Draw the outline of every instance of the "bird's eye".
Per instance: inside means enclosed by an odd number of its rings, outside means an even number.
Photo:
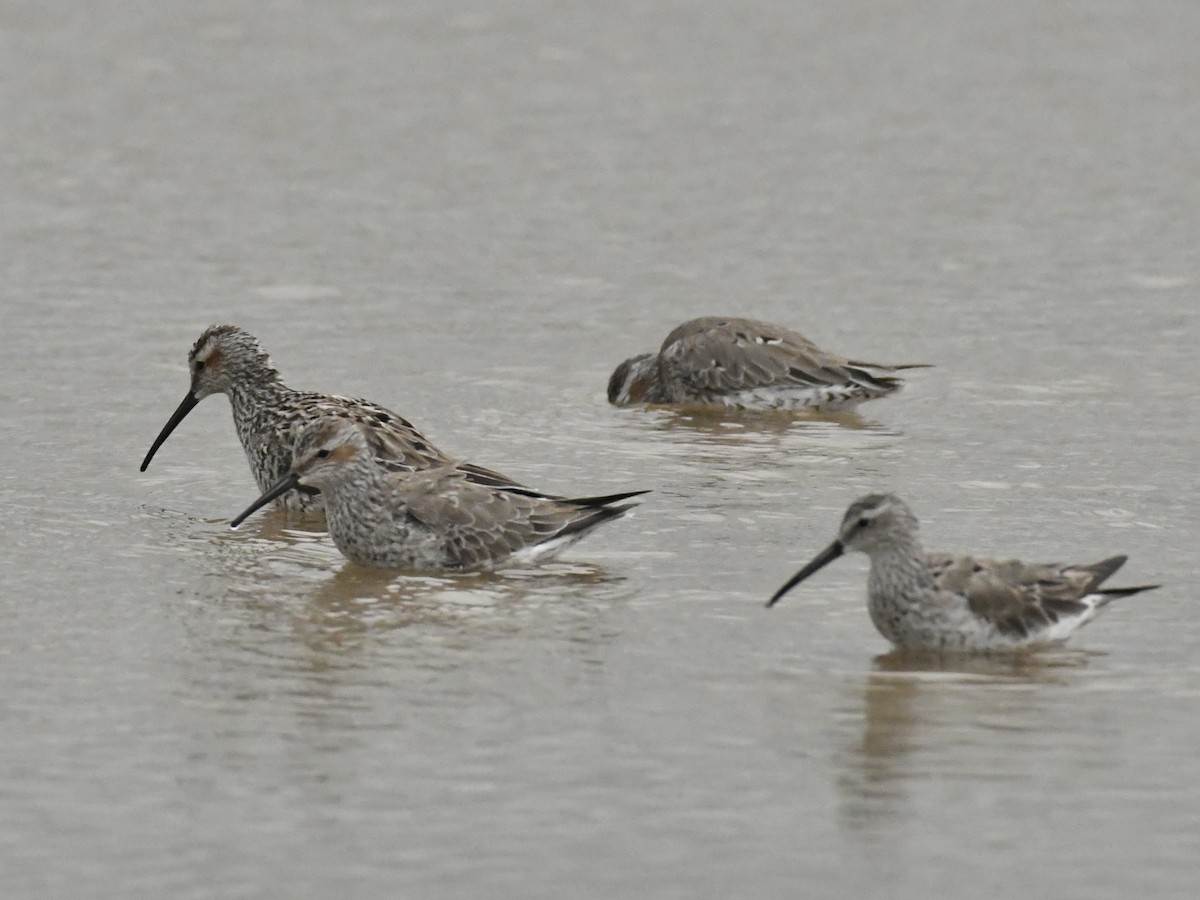
[[[327,449],[322,449],[317,452],[316,456],[322,459],[326,458],[330,455],[330,451]]]
[[[856,528],[864,528],[868,525],[869,521],[866,517],[860,517],[856,524]]]
[[[203,370],[205,366],[205,362],[202,360],[195,360],[195,367],[198,372],[199,371]]]

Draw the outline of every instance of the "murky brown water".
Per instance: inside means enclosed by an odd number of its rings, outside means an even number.
[[[1200,871],[1200,638],[1192,586],[1200,576],[1196,411],[1191,384],[1200,332],[1199,8],[1189,4],[701,3],[397,3],[344,2],[106,4],[104,13],[13,1],[0,8],[3,167],[0,398],[9,459],[0,476],[5,528],[0,570],[0,894],[21,898],[236,897],[1192,897]],[[634,517],[604,528],[556,564],[489,575],[395,580],[346,567],[326,540],[268,515],[231,534],[223,524],[256,495],[222,398],[203,402],[141,476],[137,463],[186,388],[184,353],[206,324],[232,320],[259,335],[292,385],[367,396],[405,413],[447,449],[553,491],[655,490]],[[1164,580],[1166,589],[1118,604],[1063,651],[1034,662],[925,667],[891,657],[865,615],[865,559],[840,561],[768,613],[762,600],[829,538],[850,499],[884,486],[912,501],[931,547],[1053,558],[1131,554],[1123,581]],[[609,409],[602,394],[610,368],[690,315],[748,314],[797,326],[826,347],[870,358],[938,364],[851,422],[705,418]]]

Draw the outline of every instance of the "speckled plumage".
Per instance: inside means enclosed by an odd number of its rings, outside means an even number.
[[[458,467],[446,465],[399,473],[372,455],[366,426],[343,418],[327,417],[305,427],[296,446],[290,470],[232,523],[234,527],[269,500],[303,486],[317,487],[324,496],[328,530],[338,549],[350,560],[363,565],[411,570],[440,571],[489,569],[513,557],[532,560],[551,557],[604,522],[622,516],[632,505],[618,503],[643,491],[579,499],[548,498],[517,489],[477,483]]]
[[[140,468],[144,472],[161,444],[199,401],[213,394],[224,393],[230,400],[236,430],[259,488],[264,492],[290,469],[298,432],[306,425],[324,416],[337,416],[362,424],[373,454],[399,470],[413,471],[433,467],[451,466],[467,480],[486,485],[503,485],[523,489],[534,495],[546,497],[497,472],[467,463],[456,462],[426,439],[410,422],[388,409],[365,400],[292,389],[285,385],[256,338],[234,325],[218,325],[206,329],[189,352],[190,389],[149,450]],[[294,512],[320,511],[324,504],[316,491],[293,492],[279,501],[284,507]]]
[[[820,411],[846,411],[865,401],[892,393],[902,388],[903,380],[893,374],[901,369],[926,367],[922,364],[886,365],[852,360],[826,352],[795,331],[761,321],[730,317],[702,317],[681,324],[668,335],[658,352],[639,355],[623,361],[612,374],[608,387],[608,402],[620,406],[642,403],[772,410],[810,409]]]
[[[901,648],[931,651],[982,652],[1025,649],[1060,643],[1097,615],[1110,600],[1158,587],[1154,585],[1101,589],[1101,585],[1125,563],[1126,556],[1116,556],[1088,565],[1038,564],[924,552],[917,537],[918,521],[906,504],[893,494],[870,494],[854,502],[846,512],[837,540],[782,586],[768,602],[769,607],[800,582],[849,549],[866,553],[871,561],[868,590],[870,618],[882,635]]]

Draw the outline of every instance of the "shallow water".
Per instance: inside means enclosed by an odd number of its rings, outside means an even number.
[[[1200,644],[1191,586],[1200,575],[1193,370],[1200,323],[1197,7],[1186,4],[619,3],[566,9],[550,2],[348,3],[107,4],[104,14],[17,2],[0,9],[0,96],[4,107],[0,399],[11,459],[0,475],[5,524],[0,659],[0,888],[10,897],[804,897],[1192,896],[1200,869]],[[603,528],[551,565],[478,575],[397,579],[344,565],[327,540],[272,512],[231,533],[224,524],[256,495],[222,398],[202,402],[141,475],[137,463],[186,389],[185,353],[204,326],[231,320],[258,334],[291,385],[371,397],[407,415],[445,449],[555,492],[654,488],[634,516]],[[892,655],[865,615],[865,559],[842,559],[767,612],[763,600],[831,537],[848,502],[881,487],[910,499],[931,548],[1087,561],[1123,551],[1131,560],[1114,582],[1165,581],[1164,589],[1118,603],[1060,652],[1018,662],[931,663]],[[611,368],[689,316],[747,314],[798,327],[824,347],[871,360],[936,363],[857,417],[706,416],[609,408],[603,392]]]

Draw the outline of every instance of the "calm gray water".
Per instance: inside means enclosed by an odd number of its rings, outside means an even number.
[[[56,4],[11,0],[0,6],[0,259],[0,413],[6,438],[0,574],[0,895],[16,898],[256,898],[1193,897],[1200,872],[1200,560],[1194,372],[1200,335],[1200,5],[1181,2],[609,2],[261,2]],[[602,529],[554,564],[484,576],[393,579],[344,565],[326,538],[270,514],[231,534],[224,524],[256,495],[222,397],[204,401],[141,475],[137,463],[186,389],[185,353],[204,326],[231,320],[259,335],[291,385],[371,397],[409,416],[444,448],[556,492],[654,488],[635,516]],[[879,487],[910,499],[931,548],[1082,560],[1128,552],[1121,582],[1165,581],[1165,589],[1117,604],[1062,652],[1019,664],[919,665],[892,658],[865,615],[865,559],[842,560],[768,612],[761,601],[831,536],[848,502]],[[885,361],[937,363],[847,423],[746,416],[725,421],[608,408],[602,392],[611,368],[689,316],[747,314],[795,326],[829,349]]]

